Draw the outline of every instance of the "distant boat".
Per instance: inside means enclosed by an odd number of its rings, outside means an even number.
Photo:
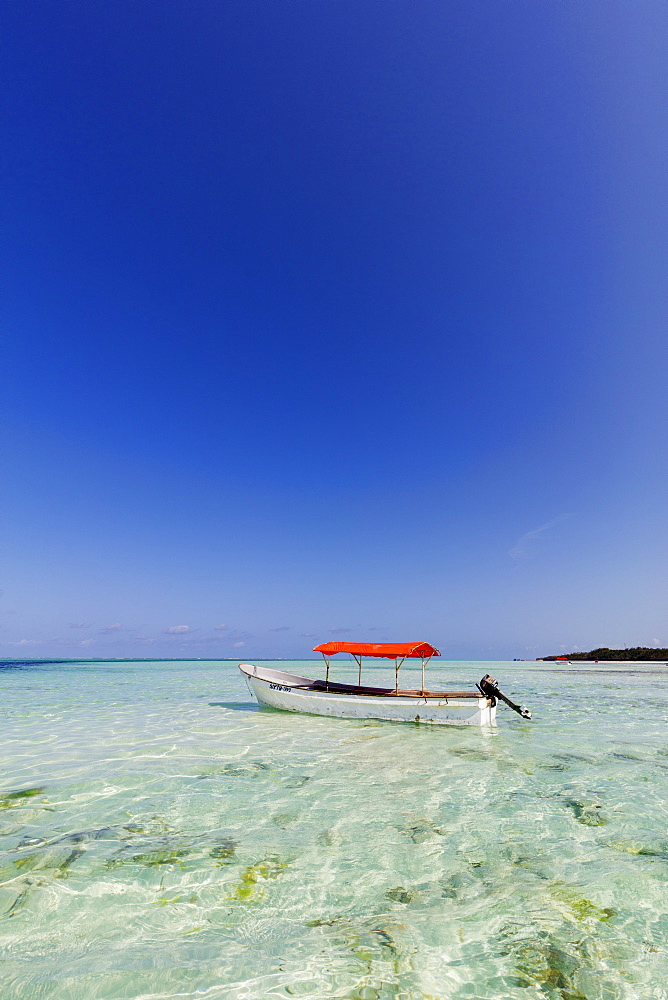
[[[313,651],[322,653],[326,666],[325,679],[313,679],[261,666],[245,663],[238,665],[251,691],[261,705],[281,710],[334,717],[454,725],[495,725],[497,702],[502,700],[525,719],[531,719],[531,711],[514,703],[500,691],[494,678],[487,674],[476,686],[477,690],[453,691],[448,690],[432,691],[425,689],[425,668],[433,656],[440,656],[440,652],[428,643],[366,643],[330,642],[315,647]],[[361,684],[362,662],[364,656],[395,660],[395,688],[370,687]],[[329,681],[330,657],[342,652],[350,653],[358,664],[358,681],[356,685]],[[399,689],[399,669],[406,658],[419,658],[422,663],[420,690]]]

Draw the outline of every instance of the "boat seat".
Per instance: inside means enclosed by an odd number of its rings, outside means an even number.
[[[396,697],[396,696],[445,699],[458,698],[471,698],[478,699],[483,697],[478,691],[427,691],[423,693],[418,690],[402,690],[396,691],[392,688],[381,688],[331,682],[327,683],[323,680],[315,680],[309,685],[309,689],[322,691],[327,690],[344,694]]]
[[[311,689],[318,690],[329,690],[341,693],[350,693],[376,695],[384,695],[395,694],[394,689],[372,687],[332,682],[327,683],[322,680],[314,680],[310,686]]]

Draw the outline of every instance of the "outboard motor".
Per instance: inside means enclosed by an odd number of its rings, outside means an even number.
[[[502,692],[500,690],[496,681],[491,675],[487,674],[481,679],[480,683],[476,685],[481,694],[491,700],[494,706],[499,699],[504,702],[524,719],[532,719],[532,713],[526,708],[516,704]]]

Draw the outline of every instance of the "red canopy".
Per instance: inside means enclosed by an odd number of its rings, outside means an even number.
[[[432,656],[440,656],[440,651],[427,642],[415,643],[363,643],[341,642],[330,642],[317,646],[312,650],[328,655],[332,655],[342,652],[348,652],[354,655],[361,656],[382,657],[386,658],[409,657],[424,658]]]

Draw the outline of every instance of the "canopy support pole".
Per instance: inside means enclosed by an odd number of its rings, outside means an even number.
[[[355,660],[358,664],[359,669],[358,672],[358,687],[362,686],[361,685],[361,679],[362,659],[362,655],[352,654]]]
[[[421,674],[422,678],[421,683],[421,694],[424,695],[425,691],[424,679],[425,667],[428,663],[432,656],[428,656],[427,658],[421,657],[422,665]]]
[[[326,665],[326,670],[325,689],[327,692],[328,688],[328,683],[330,664],[330,657],[324,653],[322,654]]]
[[[405,659],[405,656],[399,660],[399,657],[395,657],[395,694],[398,694],[398,674],[399,670]]]

